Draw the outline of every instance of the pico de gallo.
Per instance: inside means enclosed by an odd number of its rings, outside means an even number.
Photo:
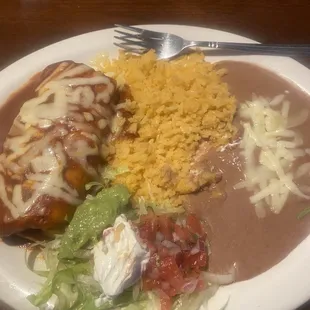
[[[140,237],[147,246],[151,255],[147,267],[142,276],[142,287],[144,291],[152,291],[156,293],[160,299],[161,306],[161,310],[167,310],[171,309],[174,297],[180,294],[197,292],[205,288],[205,284],[200,276],[201,272],[207,268],[208,264],[208,251],[206,243],[206,235],[201,222],[193,213],[183,217],[174,218],[168,215],[156,215],[152,209],[148,209],[148,214],[141,216],[138,226]]]

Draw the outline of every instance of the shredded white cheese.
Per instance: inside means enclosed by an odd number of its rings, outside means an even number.
[[[303,138],[293,129],[306,121],[308,117],[308,111],[302,110],[300,114],[289,119],[289,115],[290,103],[285,99],[285,95],[279,95],[271,100],[260,97],[253,97],[253,101],[248,101],[242,104],[240,108],[240,115],[243,122],[244,133],[240,145],[245,162],[245,179],[239,183],[235,185],[235,189],[245,188],[253,193],[249,200],[255,205],[257,214],[260,218],[265,215],[265,206],[268,206],[276,214],[280,213],[286,202],[290,193],[305,199],[310,199],[310,196],[303,193],[293,181],[295,176],[291,170],[293,164],[298,157],[305,156],[309,149],[303,149]],[[310,171],[310,162],[297,169],[297,177],[305,174]]]

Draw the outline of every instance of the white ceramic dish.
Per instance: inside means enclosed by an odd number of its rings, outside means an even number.
[[[208,306],[209,310],[217,309],[229,298],[228,310],[254,310],[258,309],[279,310],[289,310],[294,309],[305,302],[310,298],[310,236],[280,263],[268,271],[251,280],[221,288]],[[51,45],[21,59],[0,72],[0,104],[3,104],[8,95],[17,88],[33,74],[54,62],[69,59],[79,62],[88,63],[97,53],[106,52],[116,56],[117,51],[113,44],[113,29],[108,29],[82,35]],[[0,241],[0,299],[17,309],[29,310],[34,309],[26,299],[26,296],[38,290],[41,280],[27,269],[24,262],[24,249],[7,246]],[[232,59],[253,62],[274,71],[297,84],[310,94],[310,70],[290,58],[267,56],[226,56],[224,57],[209,57],[208,60],[213,62],[225,59]],[[253,42],[252,40],[233,34],[216,30],[178,25],[150,25],[141,27],[154,30],[174,33],[188,39],[197,40],[211,40],[245,42]]]

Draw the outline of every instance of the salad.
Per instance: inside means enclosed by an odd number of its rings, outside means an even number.
[[[33,246],[41,248],[46,263],[47,271],[33,271],[44,277],[45,281],[40,291],[28,297],[29,301],[36,306],[42,308],[49,304],[54,297],[53,310],[67,310],[150,309],[166,310],[175,309],[198,309],[204,301],[211,297],[216,292],[217,286],[209,283],[212,275],[207,272],[208,264],[208,253],[207,236],[203,228],[203,224],[194,214],[178,213],[161,213],[154,207],[132,208],[129,190],[124,185],[116,185],[98,190],[97,184],[97,193],[93,195],[88,195],[86,200],[77,209],[72,220],[63,235],[57,235],[56,239],[43,243],[37,243]]]

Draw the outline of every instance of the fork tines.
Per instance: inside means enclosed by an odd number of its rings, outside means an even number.
[[[119,43],[114,43],[116,46],[133,53],[141,54],[147,51],[147,46],[145,42],[141,38],[140,34],[142,34],[144,30],[139,28],[128,26],[123,25],[115,24],[115,26],[131,31],[135,32],[133,33],[127,32],[116,29],[114,30],[117,34],[121,34],[113,37],[121,42]]]
[[[143,29],[131,26],[118,24],[113,25],[116,27],[121,28],[132,31],[138,33],[143,33],[144,30]]]

